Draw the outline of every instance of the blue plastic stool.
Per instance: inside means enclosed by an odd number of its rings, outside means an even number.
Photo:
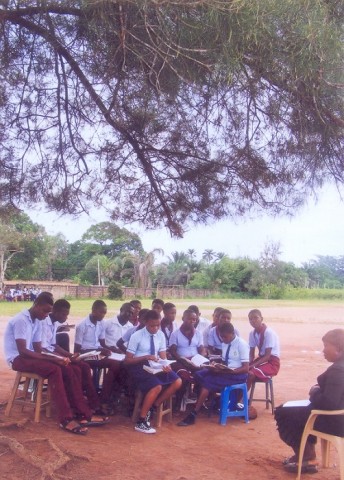
[[[237,384],[225,387],[221,393],[220,418],[220,425],[226,425],[228,417],[245,417],[245,423],[249,423],[248,400],[247,386],[245,382],[241,384]],[[240,410],[237,410],[237,396],[235,390],[241,390],[243,399],[242,400],[244,408]]]

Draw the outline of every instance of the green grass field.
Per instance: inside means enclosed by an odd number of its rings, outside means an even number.
[[[211,312],[217,305],[235,311],[236,309],[269,308],[300,307],[305,308],[309,306],[313,308],[331,306],[344,307],[344,302],[336,300],[288,300],[250,299],[207,299],[168,299],[165,301],[171,301],[176,305],[178,313],[180,319],[182,311],[192,304],[198,305],[201,312]],[[84,318],[91,311],[91,307],[94,299],[70,299],[71,307],[70,317]],[[30,308],[33,302],[8,302],[2,301],[0,304],[0,316],[11,317],[20,311],[25,308]],[[125,301],[104,299],[108,307],[108,317],[119,312],[120,307]],[[149,308],[151,305],[151,299],[142,299],[142,308]],[[209,319],[209,313],[207,315]]]

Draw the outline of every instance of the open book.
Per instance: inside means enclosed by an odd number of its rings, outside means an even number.
[[[158,361],[154,361],[150,360],[148,361],[149,365],[150,366],[144,365],[143,364],[143,369],[150,373],[155,374],[162,372],[164,366],[168,366],[173,363],[175,363],[175,360],[159,359]]]
[[[97,351],[98,350],[94,350],[92,351],[86,352],[79,355],[77,358],[83,360],[99,360],[101,357],[101,352]]]
[[[187,359],[186,357],[181,357],[179,358],[179,362],[185,366],[185,368],[193,370],[197,367],[202,367],[209,363],[209,359],[199,354],[195,354],[191,359]]]
[[[227,366],[222,363],[214,363],[214,362],[208,365],[203,365],[204,369],[205,368],[216,370],[226,370],[229,372],[233,372],[233,369]]]
[[[125,359],[125,354],[115,353],[117,352],[112,352],[110,356],[106,357],[111,360],[122,361]]]

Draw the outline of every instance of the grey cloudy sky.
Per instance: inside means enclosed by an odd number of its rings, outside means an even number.
[[[290,219],[285,217],[273,218],[263,215],[253,220],[238,219],[235,224],[232,220],[224,220],[208,226],[191,227],[182,239],[172,239],[166,229],[147,232],[137,227],[126,225],[126,228],[140,235],[144,249],[148,252],[155,248],[163,248],[166,257],[175,251],[195,250],[197,258],[201,258],[202,252],[206,249],[211,249],[217,252],[224,252],[230,257],[247,256],[253,259],[258,258],[266,242],[280,242],[281,248],[281,260],[291,261],[298,265],[306,261],[313,259],[318,255],[344,256],[344,204],[335,188],[327,186],[320,194],[317,202],[311,199],[306,206],[296,213],[294,217]],[[55,214],[50,213],[27,211],[32,220],[45,226],[47,233],[52,235],[60,232],[64,234],[68,241],[73,242],[80,239],[83,234],[91,225],[107,220],[105,212],[97,211],[88,216],[84,215],[78,220],[67,217],[59,217]],[[163,261],[165,257],[157,257],[158,262]]]

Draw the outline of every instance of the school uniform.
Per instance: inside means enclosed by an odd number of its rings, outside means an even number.
[[[222,350],[222,340],[218,333],[218,327],[215,326],[210,328],[208,334],[208,341],[207,346],[213,347],[214,348],[220,351]],[[240,337],[239,333],[235,328],[234,331],[237,337]]]
[[[201,332],[202,335],[206,329],[211,325],[211,322],[207,319],[203,317],[199,317],[199,320],[196,327],[196,330]]]
[[[203,337],[200,331],[195,329],[194,334],[191,341],[184,335],[180,329],[178,329],[172,333],[170,340],[170,345],[176,345],[178,355],[185,357],[190,359],[191,358],[198,353],[198,348],[203,345]]]
[[[127,368],[132,380],[133,385],[140,390],[141,390],[144,395],[153,388],[158,385],[166,386],[169,385],[179,378],[173,371],[169,372],[163,372],[156,374],[152,374],[143,369],[143,365],[148,365],[148,361],[141,361],[143,362],[135,365],[128,365]],[[159,330],[154,334],[149,333],[146,327],[145,327],[133,333],[129,341],[127,351],[137,357],[143,357],[147,355],[151,355],[151,337],[154,344],[154,354],[157,355],[162,352],[166,352],[166,341],[165,336],[161,330]]]
[[[14,370],[35,373],[49,379],[48,380],[53,393],[53,399],[56,405],[58,413],[59,421],[63,422],[68,419],[72,419],[73,414],[68,401],[63,381],[61,368],[57,365],[45,360],[24,357],[20,355],[17,347],[16,340],[25,340],[27,349],[34,352],[33,344],[41,342],[42,331],[42,327],[39,319],[32,319],[29,310],[25,309],[12,318],[8,323],[5,331],[4,342],[5,358],[10,367]]]
[[[116,347],[118,340],[123,337],[124,333],[133,327],[132,323],[128,321],[123,326],[117,317],[105,321],[105,337],[106,345]]]
[[[227,386],[240,383],[245,383],[247,379],[247,374],[222,373],[218,374],[213,372],[209,369],[203,369],[194,373],[195,380],[203,387],[210,391],[220,391]],[[230,344],[221,343],[222,356],[222,360],[228,367],[233,369],[241,367],[243,363],[249,363],[249,346],[246,341],[236,335]]]
[[[89,365],[83,361],[79,361],[76,363],[72,363],[61,367],[66,392],[71,405],[78,413],[89,419],[92,415],[92,409],[97,410],[100,406],[99,399],[93,383],[91,370]],[[56,344],[56,334],[59,324],[57,321],[53,322],[49,315],[47,318],[41,321],[42,327],[42,347],[50,352],[54,352]],[[89,404],[88,406],[84,399],[83,392],[84,390]]]
[[[91,322],[90,315],[89,315],[76,326],[75,341],[76,344],[81,345],[81,351],[93,350],[97,350],[102,348],[99,340],[105,340],[105,324],[104,320],[95,323]],[[107,368],[107,372],[104,376],[101,394],[101,401],[105,403],[109,403],[113,392],[113,386],[115,381],[119,376],[121,363],[115,360],[111,360],[106,357],[99,360],[86,360],[90,367]]]
[[[249,335],[249,344],[250,348],[258,348],[258,356],[261,357],[265,356],[266,349],[271,348],[271,354],[269,360],[266,362],[257,366],[250,367],[250,371],[258,378],[264,380],[273,376],[277,375],[280,368],[280,350],[279,339],[276,333],[270,328],[266,327],[264,331],[261,333],[256,332],[256,330],[252,330]]]
[[[172,333],[178,329],[178,325],[176,321],[173,321],[171,326],[171,330],[168,326],[164,326],[164,319],[162,319],[161,324],[161,330],[165,337],[167,350],[170,344],[170,341]]]

